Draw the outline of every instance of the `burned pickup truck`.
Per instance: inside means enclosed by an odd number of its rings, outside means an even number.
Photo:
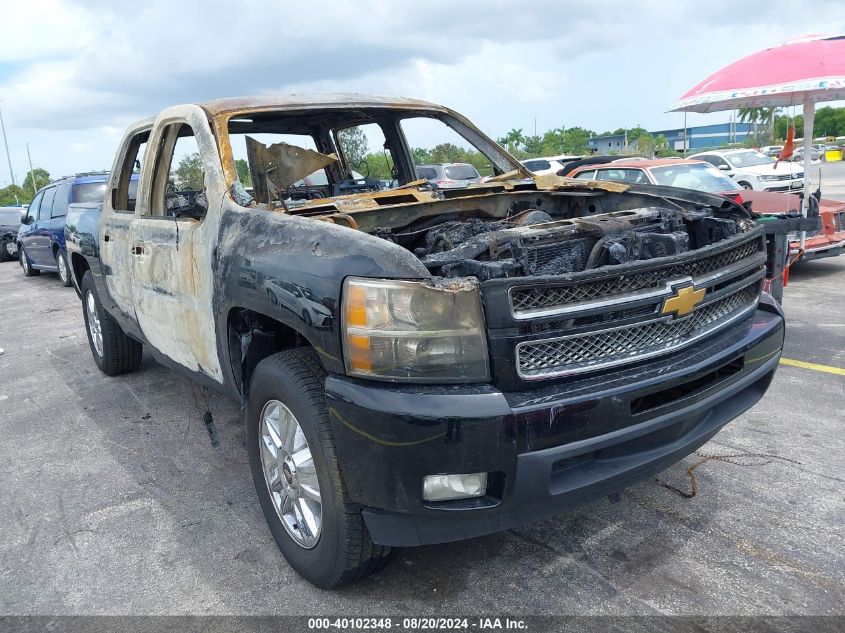
[[[364,577],[388,562],[391,548],[466,539],[546,517],[653,476],[703,444],[762,397],[772,378],[782,349],[784,322],[779,308],[762,290],[765,256],[764,236],[745,208],[723,197],[666,187],[532,177],[515,159],[458,113],[421,101],[353,95],[228,100],[174,107],[129,128],[118,151],[102,210],[77,210],[67,219],[68,250],[94,360],[107,375],[131,372],[141,363],[143,346],[157,360],[243,402],[251,473],[268,526],[287,560],[302,576],[322,588]],[[491,173],[487,183],[437,190],[415,176],[413,137],[422,130],[436,142],[450,134],[485,157]],[[344,142],[358,128],[389,162],[397,187],[383,191],[353,177],[353,168],[366,174]],[[289,195],[291,185],[322,169],[326,190],[305,199]],[[194,154],[202,173],[193,179],[175,165]],[[139,164],[137,196],[128,187]]]

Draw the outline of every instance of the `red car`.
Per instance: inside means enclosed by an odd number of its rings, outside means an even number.
[[[794,194],[740,189],[736,182],[708,163],[698,160],[622,158],[611,162],[582,165],[567,173],[567,177],[590,180],[605,180],[636,184],[652,184],[681,187],[729,196],[738,201],[751,201],[754,212],[762,214],[779,214],[800,210],[800,197]],[[802,261],[840,255],[845,249],[845,203],[823,198],[820,203],[821,230],[807,234]],[[799,235],[790,235],[790,255],[799,253]]]

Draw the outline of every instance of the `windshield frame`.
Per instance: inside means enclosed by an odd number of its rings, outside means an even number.
[[[347,105],[333,105],[306,107],[300,106],[286,107],[282,104],[272,107],[267,106],[220,111],[209,116],[216,139],[221,163],[228,188],[238,181],[238,177],[231,145],[229,127],[233,118],[246,120],[258,115],[278,115],[280,120],[299,119],[314,124],[323,121],[316,127],[328,139],[335,130],[371,122],[379,123],[387,133],[387,128],[393,128],[401,140],[403,157],[408,163],[407,183],[415,180],[413,156],[399,124],[402,119],[421,117],[437,119],[452,129],[489,160],[495,174],[500,175],[516,171],[515,178],[522,177],[531,178],[532,174],[514,157],[460,114],[441,106],[389,105],[362,105],[351,103]],[[332,164],[326,168],[332,181]],[[248,130],[236,133],[252,133]]]

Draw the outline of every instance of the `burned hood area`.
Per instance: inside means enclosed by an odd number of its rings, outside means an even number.
[[[477,196],[475,208],[465,208],[466,198],[462,199],[460,212],[450,211],[448,201],[441,201],[442,213],[415,219],[402,226],[377,226],[370,233],[401,246],[414,254],[433,275],[449,278],[472,276],[482,281],[514,277],[562,275],[640,261],[675,256],[718,243],[754,228],[754,221],[744,208],[717,200],[690,201],[628,192],[586,192],[575,189],[569,192],[538,193],[533,196],[518,193]]]

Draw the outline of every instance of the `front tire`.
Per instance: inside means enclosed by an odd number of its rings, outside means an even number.
[[[83,315],[90,348],[98,368],[107,375],[113,376],[134,371],[141,365],[143,345],[126,335],[112,316],[104,310],[98,297],[92,273],[87,270],[81,284]]]
[[[8,246],[11,242],[3,239],[0,243],[0,262],[4,262],[13,260],[15,258],[8,252]]]
[[[36,276],[40,275],[41,271],[33,268],[31,263],[22,246],[21,246],[19,250],[19,254],[20,262],[22,268],[25,276],[30,277]]]
[[[64,287],[69,287],[72,285],[72,281],[66,255],[59,249],[56,253],[56,261],[60,280]]]
[[[743,189],[748,190],[753,190],[753,188],[750,183],[749,183],[745,181],[741,181],[738,183]]]
[[[330,589],[365,577],[379,570],[390,560],[391,548],[374,544],[371,540],[359,508],[349,500],[338,461],[326,405],[324,386],[326,375],[315,353],[309,347],[284,351],[268,357],[258,364],[249,385],[246,413],[246,433],[251,472],[261,507],[273,537],[289,564],[304,578],[319,588]],[[298,510],[295,504],[304,500]]]

